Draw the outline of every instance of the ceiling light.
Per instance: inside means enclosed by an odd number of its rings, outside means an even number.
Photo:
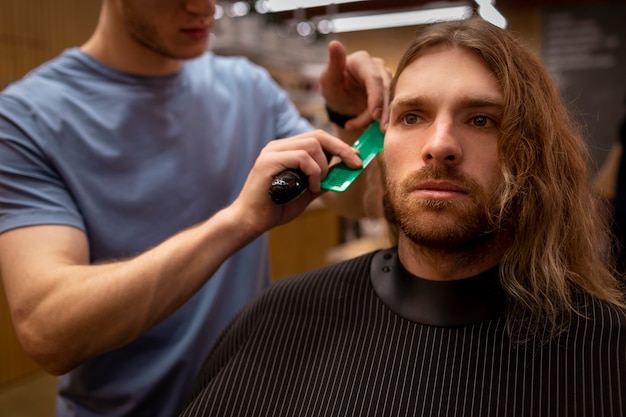
[[[505,18],[494,6],[495,0],[475,0],[478,5],[478,14],[485,20],[493,24],[494,25],[504,29],[507,25],[507,21]]]
[[[333,4],[338,4],[356,2],[365,0],[293,0],[259,0],[264,4],[262,8],[271,12],[278,12],[303,8],[307,8],[327,6]]]
[[[238,1],[231,4],[228,10],[228,13],[230,17],[242,17],[247,15],[250,11],[250,6],[247,2],[243,1]]]
[[[217,4],[216,3],[215,8],[214,19],[217,20],[221,19],[224,15],[224,9],[221,5]]]
[[[366,30],[394,27],[418,25],[440,21],[447,21],[462,20],[466,19],[472,15],[474,10],[469,6],[458,6],[452,7],[399,12],[347,17],[339,17],[329,20],[323,24],[329,24],[332,32],[337,33]]]
[[[308,21],[302,21],[297,24],[296,29],[297,33],[301,36],[303,37],[307,37],[313,35],[315,32],[315,26],[312,22]]]

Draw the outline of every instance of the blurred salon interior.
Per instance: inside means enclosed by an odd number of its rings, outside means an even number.
[[[435,19],[462,19],[475,11],[492,23],[517,33],[536,50],[555,78],[565,101],[583,128],[588,141],[598,182],[598,188],[609,200],[614,194],[616,168],[610,164],[613,145],[618,142],[619,127],[626,113],[626,0],[458,0],[440,1],[406,0],[252,0],[243,1],[219,0],[216,14],[216,21],[209,45],[215,54],[244,56],[266,68],[276,81],[289,92],[294,105],[317,127],[331,131],[317,81],[327,59],[327,43],[334,39],[341,40],[350,52],[363,49],[384,59],[392,71],[420,25]],[[0,0],[0,89],[19,79],[32,69],[70,47],[81,45],[91,35],[101,4],[95,0]],[[350,220],[342,218],[322,205],[314,203],[293,222],[270,231],[270,240],[273,280],[279,280],[300,272],[345,259],[391,244],[386,226],[381,219]],[[46,374],[24,354],[15,336],[4,294],[0,298],[0,417],[50,417],[54,415],[55,377]]]

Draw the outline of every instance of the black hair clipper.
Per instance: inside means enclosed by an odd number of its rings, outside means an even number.
[[[359,138],[352,146],[359,151],[359,155],[363,163],[361,168],[355,169],[350,168],[342,162],[333,167],[326,178],[321,183],[321,188],[327,190],[337,192],[343,192],[351,185],[373,159],[379,153],[383,150],[383,146],[384,136],[380,129],[379,121],[375,120],[371,125]],[[270,196],[275,203],[280,205],[288,203],[302,194],[309,187],[308,177],[299,169],[285,170],[274,178],[269,188],[269,192]],[[330,161],[331,155],[326,153],[327,160]]]
[[[282,205],[291,201],[299,196],[307,189],[309,184],[307,176],[299,169],[285,170],[280,175],[275,176],[269,188],[269,194],[271,198],[276,204]]]

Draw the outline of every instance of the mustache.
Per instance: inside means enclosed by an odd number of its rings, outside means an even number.
[[[468,192],[471,192],[476,190],[478,186],[474,181],[467,178],[454,167],[446,164],[434,164],[423,167],[419,170],[412,173],[399,184],[403,190],[411,190],[416,188],[426,181],[446,181],[452,183]]]

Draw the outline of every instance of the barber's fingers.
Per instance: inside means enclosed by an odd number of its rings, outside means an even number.
[[[329,166],[327,155],[340,157],[346,164],[354,168],[359,168],[362,164],[356,150],[339,139],[321,130],[317,130],[289,138],[272,141],[266,145],[258,156],[237,199],[233,203],[231,208],[246,214],[246,224],[258,231],[264,231],[293,219],[314,199],[322,193],[320,182],[328,174]],[[278,205],[271,199],[270,186],[276,176],[287,170],[301,170],[307,177],[309,185],[299,197],[290,201],[286,204]]]
[[[386,68],[383,59],[372,57],[366,51],[359,51],[352,54],[348,55],[346,65],[351,73],[364,84],[367,95],[367,107],[371,115],[375,118],[379,118],[383,110],[387,105],[388,97],[388,91],[391,78]]]
[[[367,108],[363,111],[355,118],[348,121],[345,126],[347,129],[356,128],[361,128],[365,125],[369,125],[374,118],[380,120],[381,126],[386,126],[388,121],[389,113],[389,99],[392,76],[390,69],[386,66],[384,60],[376,57],[372,57],[367,53],[362,51],[348,55],[346,65],[350,72],[363,83],[367,99]]]
[[[379,119],[383,127],[387,125],[388,117],[389,91],[392,78],[392,74],[390,69],[381,58],[371,56],[367,51],[361,50],[347,54],[345,47],[339,41],[333,40],[328,44],[329,60],[322,74],[321,79],[322,94],[330,108],[341,114],[357,115],[359,116],[347,122],[345,128],[349,130],[366,128],[375,119]]]
[[[312,184],[318,183],[328,174],[330,157],[337,156],[351,168],[357,169],[362,166],[362,162],[358,155],[358,151],[338,138],[322,130],[317,130],[285,139],[276,140],[269,143],[263,151],[277,153],[276,158],[280,160],[280,165],[285,169],[300,169],[309,177]],[[315,186],[312,191],[318,191]]]
[[[326,77],[326,81],[331,85],[343,84],[344,82],[347,53],[345,48],[341,42],[332,40],[328,45],[329,59],[325,69],[324,74]]]
[[[329,59],[320,76],[320,86],[322,95],[324,98],[328,107],[338,113],[346,115],[355,115],[367,110],[367,93],[364,82],[361,78],[363,76],[367,77],[370,71],[357,68],[361,65],[369,66],[369,63],[362,64],[362,61],[367,61],[368,53],[361,51],[355,54],[364,56],[359,59],[349,58],[345,48],[339,41],[333,40],[328,44],[329,55]]]

